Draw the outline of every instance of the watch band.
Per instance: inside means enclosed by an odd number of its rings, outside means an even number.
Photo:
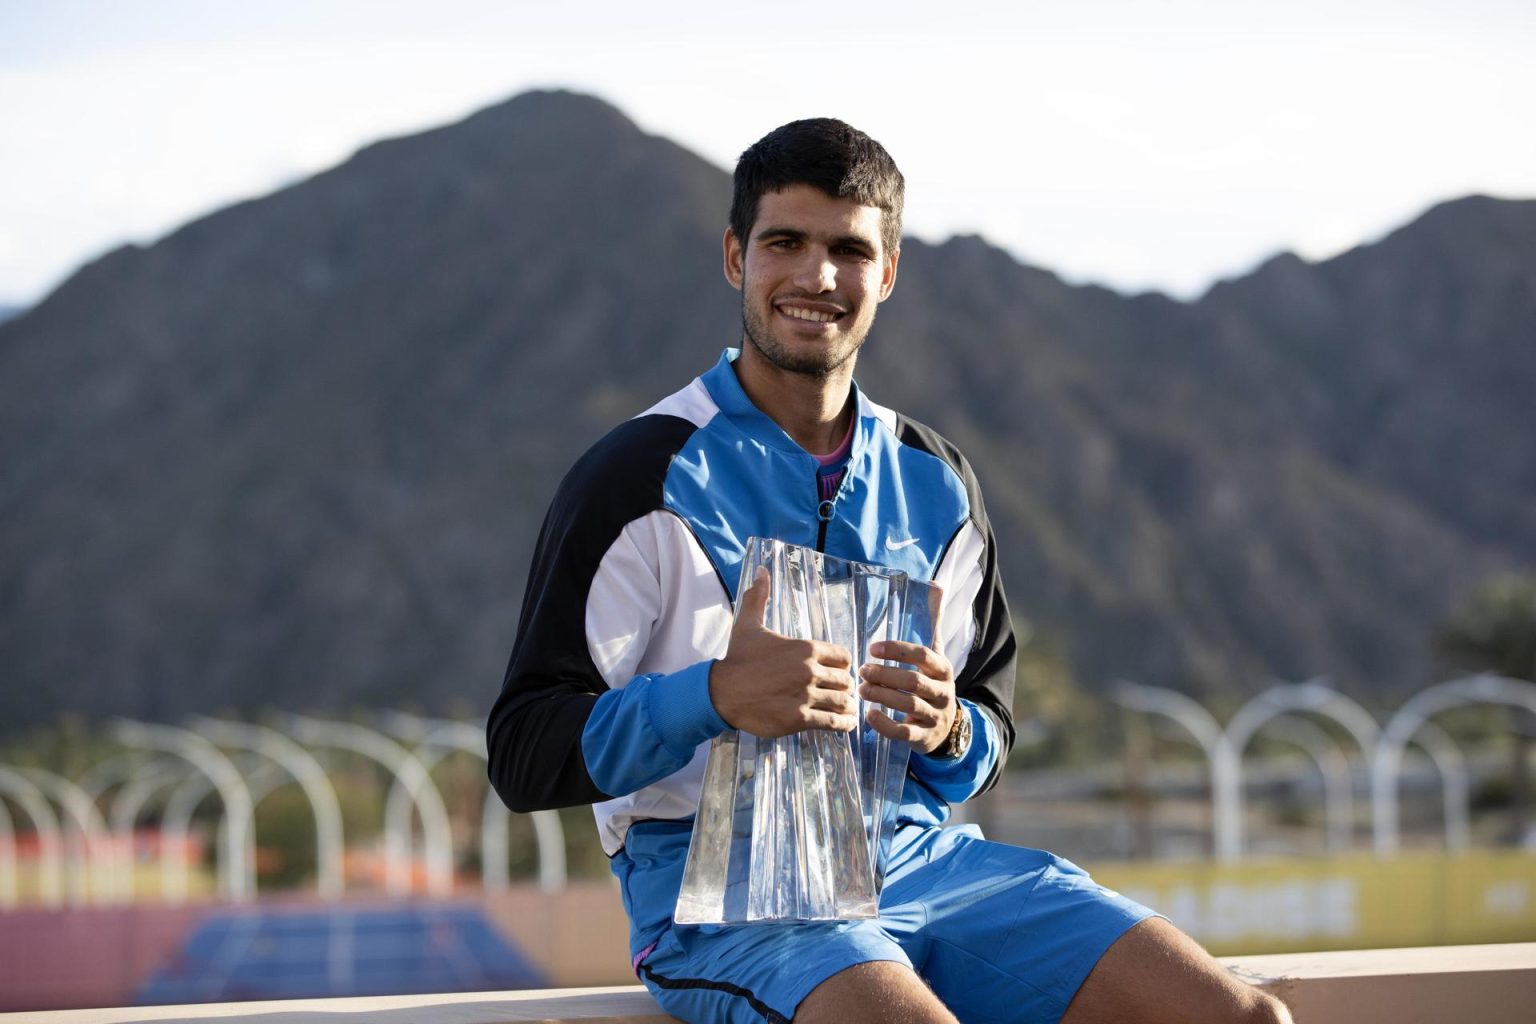
[[[956,760],[964,756],[970,747],[972,736],[972,725],[970,713],[963,702],[959,702],[957,697],[957,711],[948,735],[944,743],[934,750],[930,756],[944,760]]]

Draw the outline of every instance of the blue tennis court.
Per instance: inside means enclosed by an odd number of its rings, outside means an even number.
[[[139,1005],[218,1001],[474,991],[543,987],[548,983],[540,971],[490,924],[479,907],[450,905],[394,909],[336,908],[215,911],[194,930],[174,959],[156,971],[135,995]]]

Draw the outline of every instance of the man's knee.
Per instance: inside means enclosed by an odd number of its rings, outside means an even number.
[[[1240,1024],[1294,1024],[1293,1018],[1284,1003],[1270,994],[1255,989],[1251,991],[1253,997],[1245,1016],[1241,1018]]]
[[[1062,1024],[1120,1024],[1131,1020],[1152,1023],[1196,1021],[1213,1024],[1294,1024],[1288,1010],[1280,1000],[1232,975],[1192,939],[1161,918],[1148,918],[1130,929],[1103,955],[1069,1006]]]

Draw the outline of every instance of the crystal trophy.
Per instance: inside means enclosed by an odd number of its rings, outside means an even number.
[[[899,722],[902,713],[858,698],[859,728],[851,733],[812,729],[770,740],[729,729],[711,742],[674,922],[684,924],[817,921],[875,917],[907,767],[909,744],[881,736],[865,720],[869,707],[878,707]],[[747,542],[737,594],[749,588],[759,568],[768,570],[771,588],[763,625],[786,636],[836,643],[850,650],[854,669],[870,660],[869,645],[887,639],[934,644],[940,590],[894,569],[835,558],[803,546],[755,537]]]

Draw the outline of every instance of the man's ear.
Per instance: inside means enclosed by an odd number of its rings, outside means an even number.
[[[898,247],[885,256],[879,296],[879,301],[883,302],[892,293],[897,275],[897,267],[901,251]]]
[[[744,275],[742,246],[731,228],[727,227],[724,233],[723,242],[724,274],[729,283],[738,291],[742,289]]]

